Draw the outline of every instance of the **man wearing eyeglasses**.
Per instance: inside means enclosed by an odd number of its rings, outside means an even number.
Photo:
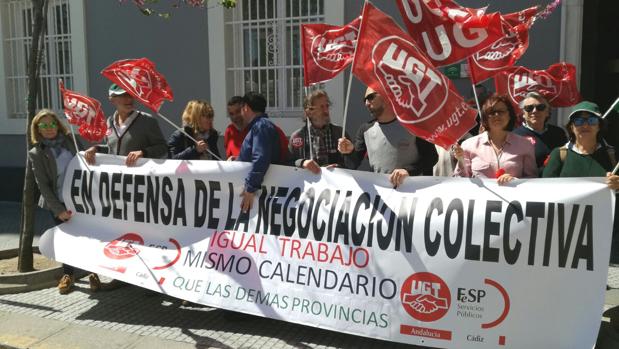
[[[565,144],[568,140],[565,131],[561,128],[555,125],[549,124],[550,116],[550,106],[547,100],[543,96],[536,92],[529,92],[520,104],[520,108],[523,110],[524,121],[522,125],[514,129],[513,133],[528,138],[534,145],[536,162],[540,176],[544,166],[544,162],[552,150]]]
[[[133,97],[118,85],[112,84],[108,91],[109,99],[116,109],[114,115],[109,118],[107,123],[108,129],[108,135],[106,136],[107,146],[94,146],[85,151],[85,159],[90,164],[95,164],[95,153],[107,150],[108,154],[126,156],[126,166],[133,166],[141,158],[163,158],[167,157],[168,148],[160,128],[156,120],[148,114],[135,110],[135,101]]]
[[[338,126],[334,125],[330,122],[330,110],[331,102],[327,93],[323,90],[315,90],[306,96],[304,102],[304,108],[307,124],[303,127],[293,132],[290,138],[288,148],[291,155],[291,159],[295,166],[307,169],[313,173],[318,174],[321,172],[320,166],[333,167],[338,166],[345,167],[343,156],[337,150],[338,139],[342,134],[342,128]]]
[[[375,119],[361,126],[357,133],[354,145],[348,138],[339,138],[338,143],[338,150],[345,155],[346,167],[355,169],[359,166],[366,152],[372,170],[377,173],[390,174],[389,180],[395,188],[403,183],[404,179],[409,176],[426,175],[432,175],[433,167],[439,159],[435,146],[412,134],[401,125],[389,103],[379,94],[371,88],[367,88],[364,98],[366,107]]]

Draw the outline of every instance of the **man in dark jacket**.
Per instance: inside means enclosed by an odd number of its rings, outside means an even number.
[[[244,121],[248,126],[248,132],[243,141],[237,161],[252,162],[251,170],[245,179],[244,191],[242,193],[241,209],[245,214],[251,209],[256,191],[260,189],[265,175],[271,163],[280,163],[280,148],[278,140],[279,138],[275,125],[269,120],[265,112],[267,103],[265,98],[262,95],[255,92],[248,92],[243,97],[243,105],[241,111]]]
[[[344,167],[344,161],[343,156],[337,151],[337,144],[338,140],[342,135],[342,128],[331,123],[329,110],[331,102],[327,93],[323,90],[315,90],[306,96],[304,102],[304,109],[307,122],[305,126],[292,133],[289,143],[288,148],[291,155],[291,160],[296,167],[304,168],[319,175],[321,166],[337,166]]]

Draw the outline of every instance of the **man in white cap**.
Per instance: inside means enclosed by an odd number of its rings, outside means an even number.
[[[133,166],[139,158],[165,158],[167,155],[167,145],[157,121],[153,117],[146,113],[135,110],[134,102],[134,98],[118,85],[112,84],[108,91],[109,99],[116,109],[115,113],[107,120],[108,132],[106,138],[107,142],[107,146],[94,146],[85,151],[85,155],[86,161],[90,164],[95,164],[95,152],[105,152],[116,155],[126,156],[126,166]]]

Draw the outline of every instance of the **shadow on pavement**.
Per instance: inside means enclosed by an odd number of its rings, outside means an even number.
[[[77,317],[78,320],[87,320],[113,322],[130,325],[176,328],[196,342],[196,348],[212,347],[226,349],[234,348],[206,334],[211,331],[279,339],[294,347],[303,349],[312,347],[304,343],[310,343],[314,346],[326,346],[355,349],[360,348],[422,348],[414,346],[388,342],[329,331],[307,326],[276,320],[248,315],[235,316],[230,312],[222,309],[198,306],[194,307],[180,307],[181,300],[138,287],[130,285],[113,291],[92,293],[90,297],[97,300],[97,304]],[[85,290],[77,289],[76,292],[89,292]]]

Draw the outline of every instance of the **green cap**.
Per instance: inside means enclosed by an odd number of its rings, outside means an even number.
[[[570,114],[569,118],[570,120],[581,112],[586,112],[592,114],[592,115],[597,117],[601,117],[601,113],[598,105],[592,102],[587,101],[583,101],[575,105]]]
[[[122,95],[127,93],[126,91],[116,84],[115,83],[111,85],[108,91],[108,93],[110,97]]]

